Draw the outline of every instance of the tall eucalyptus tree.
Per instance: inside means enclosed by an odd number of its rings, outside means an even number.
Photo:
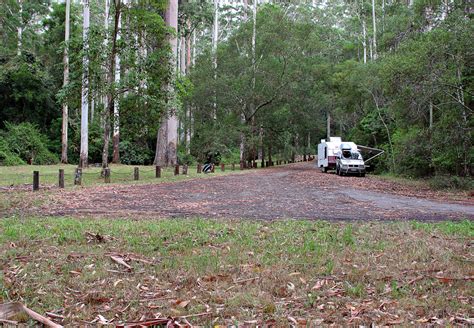
[[[63,87],[67,86],[69,82],[69,49],[70,27],[70,16],[71,0],[66,0],[65,25],[65,45],[63,57],[64,72],[63,73]],[[68,163],[68,158],[67,154],[68,148],[68,122],[69,118],[68,111],[68,106],[67,101],[64,101],[62,107],[62,139],[61,163]]]
[[[80,152],[79,167],[82,168],[88,166],[88,153],[89,149],[88,138],[88,132],[89,94],[89,41],[90,15],[90,7],[89,0],[83,0],[83,57],[82,80],[81,105],[81,133]]]

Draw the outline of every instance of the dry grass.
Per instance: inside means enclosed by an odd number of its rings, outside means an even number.
[[[352,224],[308,221],[285,221],[265,222],[238,220],[106,220],[58,218],[12,218],[0,220],[0,264],[3,269],[0,278],[0,301],[20,300],[40,313],[53,312],[65,318],[60,323],[74,325],[91,322],[100,316],[115,323],[159,316],[190,316],[185,319],[193,324],[214,325],[273,323],[281,327],[293,323],[308,325],[335,323],[339,325],[436,323],[440,325],[467,324],[472,311],[473,299],[473,249],[474,225],[472,221],[436,223],[377,223],[373,222]],[[123,258],[132,270],[111,260],[111,254]]]

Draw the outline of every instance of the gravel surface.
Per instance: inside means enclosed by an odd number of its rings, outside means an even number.
[[[425,187],[409,186],[385,180],[375,176],[360,177],[341,177],[328,173],[322,173],[311,163],[298,163],[285,166],[248,171],[244,174],[233,174],[205,179],[192,179],[179,182],[141,185],[114,185],[93,187],[54,192],[47,203],[34,212],[46,215],[129,217],[190,217],[275,219],[284,218],[307,219],[371,220],[410,219],[429,220],[458,219],[474,219],[474,199],[464,194],[458,194],[435,192]]]

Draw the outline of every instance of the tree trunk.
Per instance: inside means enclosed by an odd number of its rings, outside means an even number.
[[[67,86],[69,82],[69,58],[68,53],[70,33],[70,0],[66,0],[65,25],[65,47],[63,57],[63,64],[64,68],[63,75],[63,87]],[[68,106],[67,101],[64,101],[62,108],[62,140],[61,163],[66,164],[68,163],[68,158],[67,154],[68,148]]]
[[[366,24],[364,19],[362,20],[363,38],[363,59],[365,65],[367,62],[367,41],[366,28]]]
[[[167,138],[168,132],[167,134],[168,123],[167,119],[162,119],[162,121],[158,130],[157,137],[157,142],[155,155],[154,164],[162,167],[167,166],[168,162],[167,157]]]
[[[372,9],[373,27],[373,57],[375,61],[377,58],[377,51],[376,34],[377,34],[376,29],[376,23],[375,4],[375,0],[372,0]]]
[[[191,61],[191,35],[188,34],[186,37],[186,69],[185,73],[188,74],[190,70],[192,62]],[[188,20],[187,26],[188,24],[188,29],[190,29],[191,25],[189,21]]]
[[[120,141],[120,100],[117,92],[114,98],[113,119],[113,150],[112,163],[120,163],[119,143]],[[121,37],[121,5],[119,0],[116,0],[116,10],[119,9],[118,18],[116,14],[116,19],[118,19],[117,28],[114,32],[115,43],[119,41]],[[117,86],[120,82],[121,78],[121,64],[119,55],[115,49],[115,65],[114,80]],[[115,48],[117,47],[114,45]],[[126,2],[126,0],[123,1]]]
[[[186,150],[186,154],[190,154],[191,129],[192,119],[191,120],[192,112],[192,106],[188,103],[186,110],[185,135],[186,133],[185,140]],[[188,34],[186,37],[186,62],[185,73],[188,74],[190,70],[192,64],[191,59],[191,35]],[[192,26],[188,20],[187,24],[189,29]]]
[[[268,160],[269,166],[272,166],[272,148],[271,143],[270,141],[268,148]]]
[[[115,103],[116,95],[114,96],[115,92],[112,87],[113,83],[116,78],[116,61],[118,57],[117,54],[117,43],[119,35],[120,24],[121,14],[121,0],[115,0],[114,29],[112,39],[112,48],[109,60],[109,70],[107,75],[108,83],[109,88],[107,94],[107,109],[104,116],[104,143],[102,155],[102,168],[104,169],[108,167],[108,161],[110,138],[110,131],[111,127],[110,120],[110,114],[114,113],[115,116]]]
[[[331,116],[328,110],[327,115],[327,138],[329,142],[329,139],[331,135]]]
[[[23,24],[23,0],[18,0],[19,10],[19,24],[17,28],[17,38],[18,36],[17,45],[17,55],[20,56],[21,56],[22,48],[22,44]]]
[[[90,13],[89,0],[83,0],[83,39],[84,49],[83,62],[82,83],[81,106],[81,139],[80,154],[79,167],[82,168],[88,166],[88,114],[89,102],[88,100],[89,92],[89,40]]]
[[[214,77],[214,81],[218,80],[217,79],[217,45],[218,41],[219,23],[219,11],[218,0],[214,0],[214,20],[213,24],[212,45],[213,61]],[[213,119],[216,120],[217,118],[217,90],[214,90],[213,114]]]
[[[464,93],[462,81],[462,77],[460,69],[458,65],[456,71],[458,86],[457,94],[458,102],[461,106],[462,124],[462,133],[463,139],[462,137],[463,147],[463,176],[470,176],[470,167],[469,156],[471,148],[471,137],[470,139],[471,131],[469,125],[468,113],[465,110],[469,108],[465,104]]]
[[[175,91],[173,88],[173,82],[170,81],[167,86],[168,102],[167,101],[168,120],[163,119],[157,135],[157,144],[154,164],[162,166],[175,165],[177,162],[177,140],[178,142],[177,127],[178,123],[176,113],[175,103],[174,99],[175,95]],[[170,66],[173,72],[176,66],[177,44],[177,40],[176,36],[177,32],[178,10],[178,0],[170,0],[169,5],[165,13],[165,19],[166,25],[172,28],[175,33],[169,40],[172,52],[171,64]]]
[[[192,37],[192,64],[193,68],[195,66],[196,54],[196,31],[194,31]]]

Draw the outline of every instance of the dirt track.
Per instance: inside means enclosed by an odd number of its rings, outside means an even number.
[[[428,189],[416,188],[382,180],[373,176],[364,178],[352,177],[340,177],[333,174],[325,174],[316,169],[312,163],[302,163],[267,169],[204,179],[194,179],[180,182],[142,185],[111,185],[55,193],[48,204],[38,211],[45,215],[98,216],[117,217],[213,217],[266,219],[289,218],[359,220],[376,219],[419,219],[426,220],[459,219],[463,218],[474,219],[474,200],[465,196],[452,197],[450,194],[433,192]]]

